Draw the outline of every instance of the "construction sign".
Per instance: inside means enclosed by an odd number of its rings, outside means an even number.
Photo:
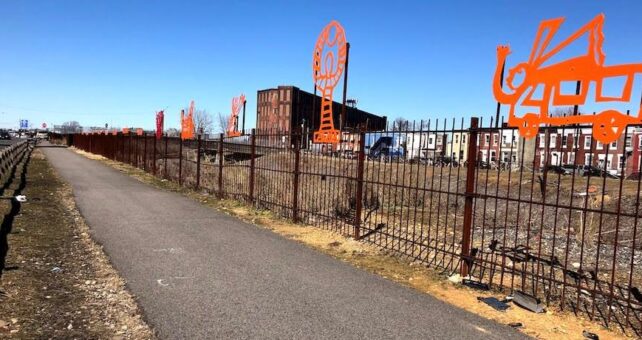
[[[493,83],[493,93],[498,103],[510,105],[508,124],[519,129],[520,135],[526,138],[533,138],[538,132],[540,124],[555,126],[579,124],[592,124],[593,135],[596,140],[606,144],[618,139],[627,125],[641,123],[640,113],[636,116],[629,116],[614,109],[607,109],[594,115],[576,115],[556,117],[549,115],[549,106],[572,106],[585,104],[591,85],[595,88],[594,99],[595,103],[608,102],[630,102],[633,82],[636,73],[642,72],[642,64],[605,65],[605,55],[602,49],[604,38],[602,31],[604,15],[600,14],[556,46],[549,49],[549,44],[563,22],[564,18],[545,20],[540,25],[528,61],[520,63],[510,69],[506,81],[509,92],[502,88],[503,67],[507,57],[511,52],[509,46],[498,46],[497,51],[497,63]],[[550,64],[545,64],[574,42],[585,35],[588,39],[588,50],[585,54]],[[610,78],[624,78],[624,83],[618,96],[603,95],[603,82]],[[574,82],[579,84],[577,94],[563,94],[561,88],[563,82]],[[516,107],[525,108],[528,112],[518,118],[515,112]]]
[[[334,89],[338,84],[344,71],[347,57],[347,43],[344,29],[337,21],[333,21],[323,29],[316,42],[313,54],[313,77],[316,88],[321,94],[321,110],[320,125],[318,130],[314,132],[313,143],[324,143],[337,144],[340,140],[340,132],[334,127],[333,114],[333,93]]]

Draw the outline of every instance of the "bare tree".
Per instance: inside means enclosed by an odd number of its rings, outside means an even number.
[[[179,137],[180,135],[180,131],[178,129],[174,128],[169,128],[167,129],[166,130],[166,135],[169,137]]]
[[[70,133],[75,133],[80,132],[82,131],[82,127],[80,125],[77,121],[67,121],[62,124],[62,128],[61,131],[63,134]]]
[[[219,130],[217,131],[223,133],[227,131],[228,127],[229,117],[229,115],[222,114],[221,112],[218,112],[217,115],[218,128]]]
[[[212,115],[206,110],[196,110],[194,116],[194,121],[196,132],[202,132],[206,134],[210,134],[213,130],[214,124]]]
[[[573,116],[574,114],[574,108],[573,106],[570,106],[566,107],[558,107],[550,111],[549,114],[550,117],[556,117]]]
[[[392,126],[393,131],[401,131],[408,130],[409,126],[409,121],[406,119],[401,117],[397,117],[393,122],[393,128]]]

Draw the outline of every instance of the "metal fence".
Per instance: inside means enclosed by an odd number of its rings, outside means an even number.
[[[590,126],[544,127],[533,141],[520,138],[517,131],[489,120],[486,125],[474,117],[469,122],[462,120],[423,122],[394,127],[389,131],[345,133],[337,147],[313,145],[311,132],[280,133],[254,130],[239,137],[183,141],[178,138],[128,135],[79,135],[67,136],[77,148],[130,164],[161,177],[223,197],[247,201],[258,208],[267,209],[292,220],[339,232],[376,245],[448,273],[459,273],[481,283],[511,292],[520,291],[541,299],[547,305],[571,310],[638,336],[642,333],[642,297],[641,242],[638,230],[641,180],[640,172],[638,127],[627,128],[619,142],[603,145],[587,137],[579,138]],[[622,166],[619,174],[606,171],[614,159]],[[626,174],[627,167],[636,171]]]

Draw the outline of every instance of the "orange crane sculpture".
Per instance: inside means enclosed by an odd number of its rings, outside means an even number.
[[[189,110],[186,116],[184,110],[181,110],[181,140],[191,139],[195,138],[194,137],[194,124],[193,119],[194,109],[195,105],[193,99],[190,104]]]
[[[241,108],[246,104],[245,96],[246,95],[242,94],[238,97],[234,97],[232,101],[232,111],[229,118],[227,129],[227,137],[234,137],[241,136],[241,132],[238,129],[238,119]]]
[[[591,83],[595,83],[595,102],[630,102],[633,82],[636,73],[642,72],[642,64],[627,64],[604,66],[605,54],[601,51],[604,38],[602,30],[605,15],[599,14],[584,26],[553,48],[548,50],[549,44],[565,18],[557,18],[543,21],[539,27],[529,59],[511,68],[507,77],[506,82],[512,93],[505,93],[501,86],[502,68],[511,49],[507,46],[498,46],[497,51],[497,63],[493,83],[493,92],[496,100],[500,103],[510,105],[508,125],[519,128],[520,134],[527,139],[537,135],[540,124],[561,125],[592,123],[593,134],[596,140],[606,144],[618,139],[627,125],[641,123],[640,111],[636,117],[626,115],[614,109],[609,109],[594,115],[577,115],[552,118],[549,114],[549,105],[559,106],[581,105],[585,103]],[[582,55],[544,66],[547,61],[579,38],[588,34],[588,52]],[[616,77],[625,77],[623,88],[620,96],[607,96],[603,94],[603,80]],[[562,82],[579,82],[580,86],[579,94],[562,94],[561,89]],[[515,109],[518,105],[522,107],[535,108],[534,112],[528,112],[522,117],[516,117]],[[542,88],[541,98],[533,98],[538,88]]]
[[[333,107],[333,92],[339,81],[344,71],[347,54],[347,49],[345,32],[342,26],[336,21],[333,21],[324,28],[319,36],[315,45],[313,57],[313,78],[315,82],[316,89],[321,92],[321,110],[320,125],[318,130],[314,132],[313,139],[314,143],[326,143],[335,144],[340,142],[340,132],[334,126],[332,105]]]

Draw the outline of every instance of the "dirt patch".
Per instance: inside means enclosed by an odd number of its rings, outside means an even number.
[[[0,299],[0,337],[35,338],[151,339],[154,335],[142,318],[135,300],[125,287],[125,283],[111,266],[101,247],[91,239],[87,226],[76,209],[71,189],[67,184],[63,183],[48,163],[42,153],[36,148],[28,165],[26,186],[23,192],[27,197],[27,202],[21,205],[20,213],[16,216],[8,238],[9,249],[0,284],[3,295]],[[0,204],[1,211],[6,214],[10,208],[8,201],[4,199]]]
[[[494,296],[501,300],[506,297],[495,291],[485,292],[472,289],[450,281],[446,276],[419,263],[406,260],[376,246],[352,239],[333,232],[309,226],[291,223],[266,210],[256,210],[245,204],[234,200],[220,200],[204,192],[198,192],[179,186],[174,182],[159,179],[141,170],[125,164],[76,150],[79,153],[93,159],[99,160],[145,183],[167,190],[177,192],[218,210],[237,217],[245,221],[271,230],[290,239],[300,242],[312,248],[363,269],[430,295],[451,304],[476,314],[503,324],[520,323],[524,326],[518,329],[528,335],[542,339],[584,339],[582,334],[584,330],[595,333],[602,339],[618,339],[627,337],[615,331],[604,329],[600,324],[558,309],[553,306],[548,308],[548,312],[541,314],[534,314],[512,304],[507,312],[500,312],[478,301],[478,297],[489,297]]]

